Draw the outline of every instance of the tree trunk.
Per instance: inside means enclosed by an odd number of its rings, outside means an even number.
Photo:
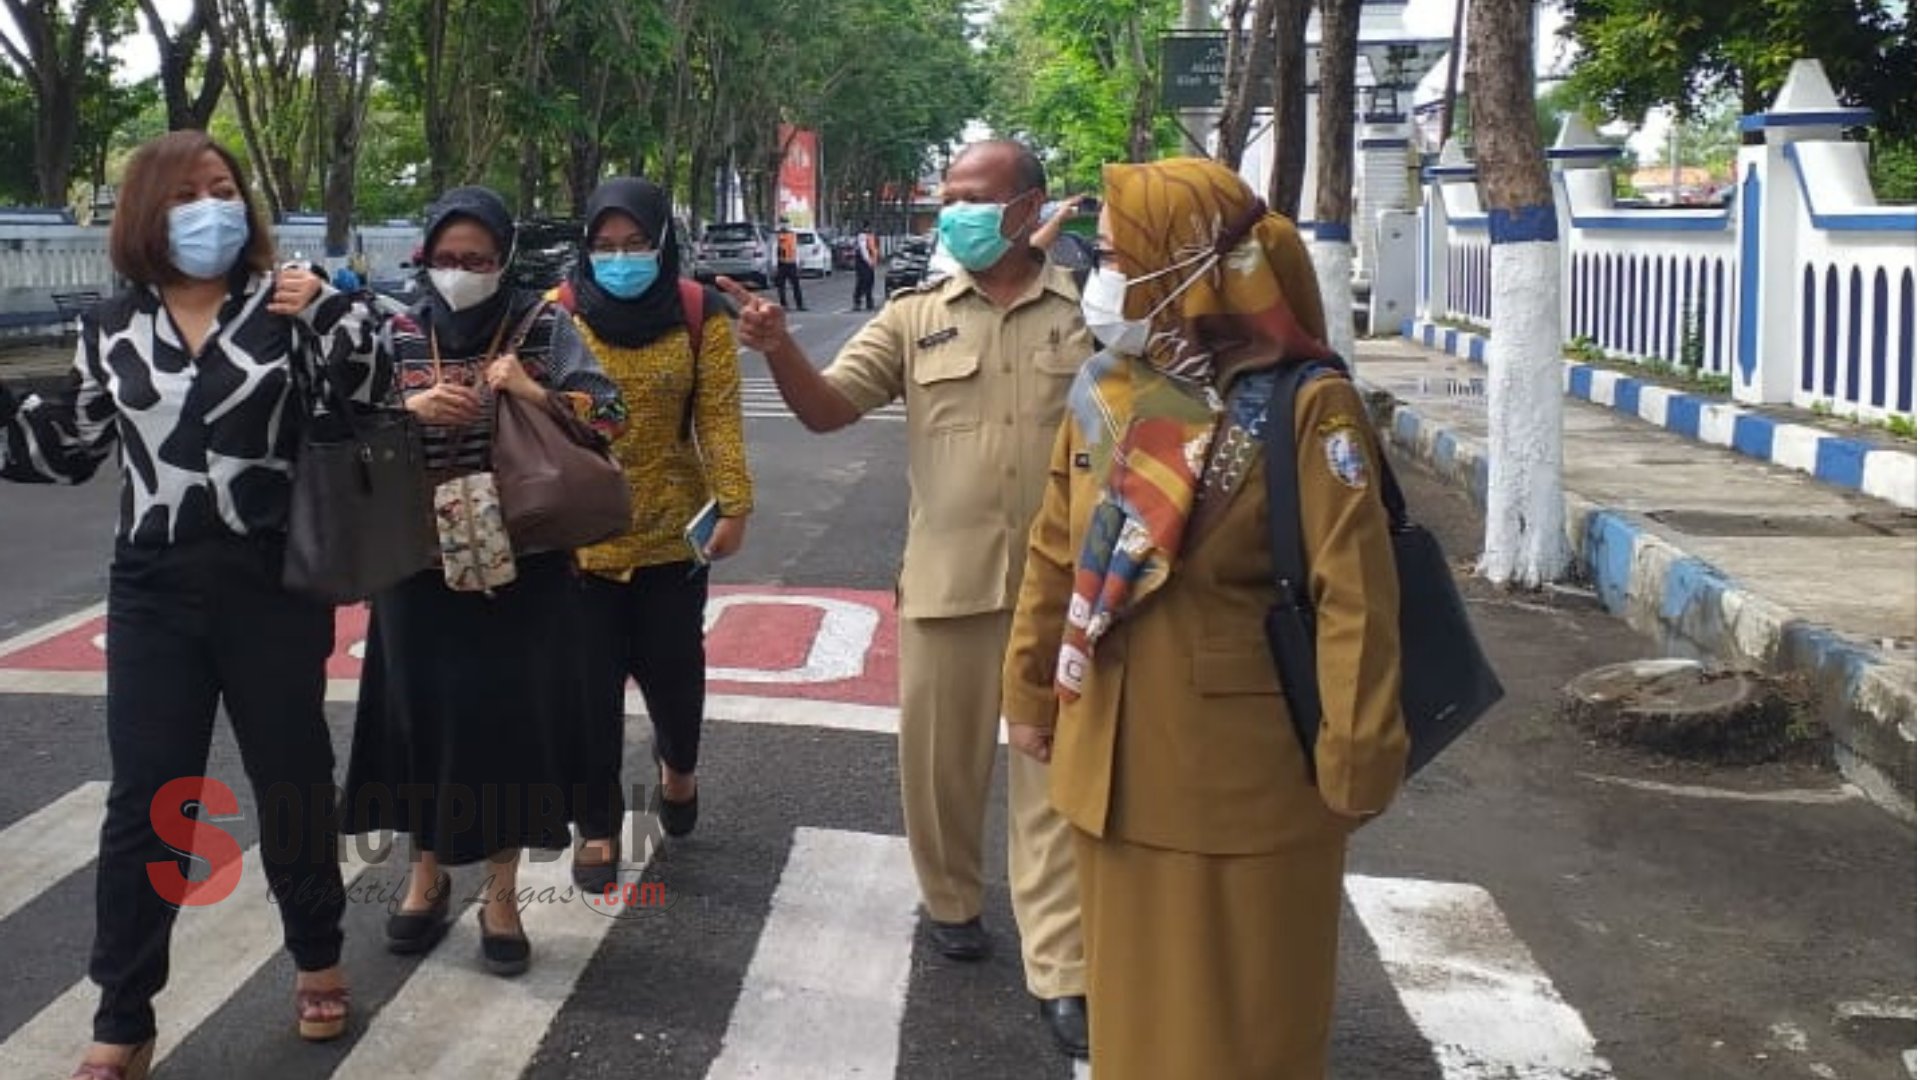
[[[1479,570],[1491,582],[1534,587],[1562,576],[1568,564],[1561,485],[1562,385],[1559,246],[1556,215],[1535,110],[1531,0],[1477,0],[1470,8],[1467,31],[1467,92],[1473,104],[1475,157],[1491,243],[1492,323],[1488,353],[1488,481],[1485,543]]]
[[[453,139],[452,108],[445,91],[448,10],[451,0],[428,0],[425,33],[423,124],[427,150],[429,186],[435,198],[450,186]]]
[[[1147,55],[1143,32],[1137,11],[1128,21],[1127,29],[1132,51],[1131,63],[1135,73],[1135,87],[1129,127],[1129,162],[1141,163],[1153,160],[1156,150],[1154,128],[1158,112],[1158,83],[1155,70]]]
[[[1308,133],[1306,129],[1306,27],[1312,11],[1312,0],[1277,0],[1275,17],[1274,82],[1274,152],[1267,200],[1271,210],[1297,220],[1304,179]]]
[[[170,35],[153,0],[140,0],[139,6],[146,20],[160,59],[160,77],[170,130],[206,130],[224,88],[227,74],[222,58],[223,41],[213,0],[196,0],[191,14],[176,36]],[[198,93],[191,92],[188,84],[203,38],[207,44],[206,56],[202,63],[201,84]]]
[[[1328,345],[1343,357],[1353,357],[1352,220],[1353,212],[1355,73],[1362,0],[1321,0],[1322,30],[1319,70],[1320,101],[1317,135],[1319,150],[1312,250],[1329,332]]]
[[[41,201],[49,207],[64,207],[73,171],[79,122],[80,88],[85,74],[86,48],[96,18],[108,13],[107,0],[82,0],[72,5],[71,15],[63,18],[62,5],[49,2],[27,4],[21,0],[4,0],[3,12],[10,16],[24,44],[24,51],[8,36],[0,33],[0,58],[10,62],[25,78],[35,97],[34,145],[33,152],[35,180]]]
[[[1267,84],[1262,74],[1272,68],[1276,0],[1260,0],[1254,5],[1251,23],[1241,33],[1238,14],[1230,16],[1225,98],[1217,129],[1216,154],[1218,160],[1237,170],[1241,164],[1255,112],[1265,100],[1259,91]],[[1235,12],[1245,11],[1246,0],[1235,0]]]

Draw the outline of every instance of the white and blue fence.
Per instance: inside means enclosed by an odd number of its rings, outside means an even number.
[[[1729,377],[1737,401],[1826,410],[1870,421],[1915,414],[1915,208],[1879,204],[1870,190],[1866,144],[1843,141],[1843,130],[1869,121],[1867,111],[1841,107],[1817,62],[1798,63],[1771,110],[1742,121],[1756,141],[1740,149],[1737,180],[1725,205],[1715,209],[1632,209],[1615,205],[1611,169],[1620,151],[1601,144],[1585,121],[1570,118],[1549,156],[1562,235],[1562,332],[1565,340],[1586,339],[1618,359],[1677,362]],[[1428,320],[1491,324],[1490,241],[1471,163],[1452,146],[1427,173],[1428,185],[1420,212],[1416,309]]]
[[[106,225],[76,225],[61,211],[0,211],[0,337],[39,333],[66,320],[67,313],[54,298],[83,293],[111,294],[115,287],[115,276],[108,254]],[[397,281],[406,275],[402,268],[422,241],[420,228],[408,225],[373,225],[354,228],[350,250],[365,258],[371,279],[376,282]],[[278,224],[274,230],[276,251],[283,259],[300,255],[319,262],[324,248],[324,224],[300,220]]]

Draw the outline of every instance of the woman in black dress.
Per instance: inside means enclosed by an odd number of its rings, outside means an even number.
[[[566,849],[570,842],[565,739],[585,709],[575,640],[581,626],[570,551],[514,551],[515,580],[488,592],[454,590],[439,567],[422,572],[375,598],[347,787],[351,829],[410,832],[415,854],[405,895],[386,927],[391,951],[424,953],[443,936],[451,914],[451,885],[443,867],[489,861],[479,919],[483,963],[496,974],[515,975],[526,968],[531,950],[521,928],[515,876],[522,848]],[[421,305],[389,321],[385,341],[394,361],[399,397],[424,425],[427,466],[434,483],[490,468],[493,393],[539,399],[560,392],[586,419],[612,437],[625,422],[621,396],[558,310],[533,292],[501,287],[514,236],[513,219],[498,195],[482,187],[447,192],[430,210],[424,257],[432,285]]]

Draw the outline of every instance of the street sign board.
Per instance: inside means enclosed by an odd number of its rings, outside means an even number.
[[[1209,109],[1221,106],[1225,99],[1227,38],[1225,31],[1177,31],[1161,35],[1161,106],[1168,109]],[[1270,109],[1273,101],[1273,67],[1269,51],[1255,74],[1259,81],[1254,89],[1255,109]],[[1307,92],[1318,92],[1319,47],[1317,43],[1308,43],[1305,60]],[[1241,31],[1242,44],[1245,48],[1247,35]]]

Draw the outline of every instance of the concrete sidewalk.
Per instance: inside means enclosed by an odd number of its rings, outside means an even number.
[[[1592,583],[1605,605],[1674,654],[1702,656],[1761,671],[1802,673],[1810,679],[1842,773],[1882,804],[1911,819],[1914,800],[1916,549],[1914,512],[1658,428],[1611,409],[1567,399],[1564,440],[1567,528],[1581,577]],[[1486,490],[1484,369],[1465,359],[1391,337],[1356,342],[1357,376],[1373,396],[1376,421],[1393,443],[1484,503]]]

